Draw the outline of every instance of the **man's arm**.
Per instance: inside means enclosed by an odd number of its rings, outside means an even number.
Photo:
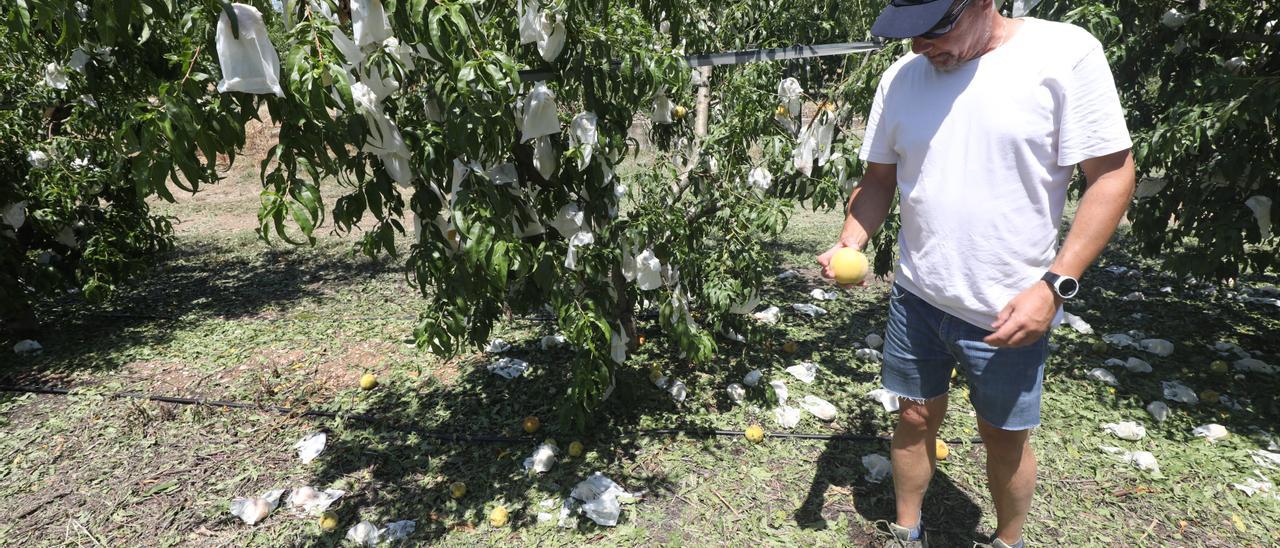
[[[834,278],[834,273],[830,267],[830,260],[836,251],[845,246],[861,250],[883,223],[889,212],[896,189],[897,174],[895,164],[884,164],[868,162],[866,171],[860,183],[853,191],[846,206],[846,216],[841,236],[835,245],[816,259],[823,268],[823,275],[828,278]]]
[[[1053,272],[1078,278],[1097,258],[1114,233],[1131,200],[1135,188],[1136,178],[1133,158],[1130,149],[1087,160],[1081,163],[1087,181],[1086,189],[1065,242],[1051,267]],[[983,340],[990,345],[1000,347],[1021,347],[1035,342],[1047,331],[1061,302],[1047,283],[1038,280],[1034,285],[1017,296],[1002,310],[993,326],[995,332]]]
[[[1077,210],[1071,229],[1051,268],[1053,272],[1078,278],[1098,257],[1116,230],[1133,196],[1136,178],[1133,158],[1129,150],[1084,161],[1081,165],[1087,180],[1086,191]]]

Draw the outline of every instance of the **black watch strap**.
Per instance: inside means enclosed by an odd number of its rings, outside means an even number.
[[[1043,281],[1047,282],[1054,292],[1061,298],[1065,300],[1073,298],[1079,291],[1080,285],[1078,280],[1070,276],[1060,275],[1051,271],[1047,271],[1042,278]]]

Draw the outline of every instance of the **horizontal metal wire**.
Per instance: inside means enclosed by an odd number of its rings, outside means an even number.
[[[777,61],[878,51],[885,46],[876,42],[850,42],[816,45],[796,45],[776,48],[756,49],[727,52],[688,55],[683,58],[690,67],[735,65],[759,62]],[[557,73],[549,70],[535,69],[518,72],[522,81],[542,81],[554,78]],[[611,65],[614,70],[621,66],[621,62],[613,62]]]

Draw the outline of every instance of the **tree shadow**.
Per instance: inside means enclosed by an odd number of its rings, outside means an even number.
[[[841,441],[830,441],[817,460],[813,481],[804,500],[793,514],[796,525],[806,529],[823,530],[839,512],[849,510],[848,506],[830,499],[828,494],[834,487],[841,497],[852,498],[853,508],[866,522],[874,524],[881,521],[894,522],[896,515],[892,479],[887,479],[880,483],[871,483],[865,479],[861,457],[867,453],[856,450],[867,445]],[[925,496],[923,507],[923,520],[929,532],[931,544],[938,546],[970,546],[974,542],[987,542],[987,538],[978,534],[976,530],[982,515],[982,509],[940,467],[934,474]],[[884,454],[883,448],[878,446],[871,452]],[[872,542],[871,538],[861,539],[863,543]]]
[[[341,499],[335,510],[343,527],[330,534],[314,534],[308,543],[331,544],[339,542],[347,529],[363,519],[380,526],[392,521],[412,518],[418,522],[410,543],[437,542],[453,531],[485,528],[507,534],[542,525],[538,514],[547,514],[553,522],[559,522],[561,509],[574,485],[599,471],[632,493],[644,493],[646,501],[660,500],[676,491],[663,472],[631,473],[624,469],[640,452],[642,437],[616,435],[619,431],[635,430],[638,420],[669,410],[665,405],[653,405],[630,387],[646,382],[637,371],[625,369],[609,405],[632,407],[632,411],[601,422],[588,436],[578,436],[553,419],[559,390],[568,384],[567,351],[536,352],[534,336],[503,355],[528,360],[531,369],[518,379],[504,380],[484,368],[486,358],[469,357],[451,365],[461,372],[446,384],[429,377],[377,388],[361,402],[362,412],[379,417],[376,422],[340,419],[333,422],[331,441],[310,477],[316,486],[342,485],[358,477],[360,484],[350,497]],[[539,445],[553,439],[560,452],[553,467],[545,473],[527,472],[522,463]],[[572,519],[571,528],[587,536],[608,530],[584,517]],[[508,509],[511,519],[502,529],[488,526],[489,511],[500,505]],[[521,418],[532,415],[545,421],[533,435],[521,430]],[[566,450],[574,440],[585,445],[582,457],[569,457]],[[466,494],[455,499],[449,490],[455,481],[466,485]],[[628,523],[631,512],[624,505],[619,523]]]
[[[471,355],[445,364],[457,373],[452,379],[396,376],[384,388],[339,400],[334,410],[374,414],[380,421],[338,420],[324,423],[333,434],[326,452],[309,471],[309,481],[324,487],[359,481],[336,509],[344,526],[334,533],[301,535],[297,544],[336,544],[360,518],[382,523],[415,518],[420,528],[413,541],[435,541],[454,530],[484,527],[486,511],[502,501],[512,506],[512,532],[536,526],[541,511],[558,518],[559,507],[544,508],[528,495],[563,498],[576,482],[599,470],[632,491],[646,491],[650,501],[676,496],[671,478],[662,469],[645,469],[644,446],[656,438],[627,434],[649,424],[706,432],[716,411],[733,406],[720,385],[754,368],[771,369],[795,360],[756,343],[785,338],[784,328],[764,326],[747,333],[750,345],[722,341],[722,350],[734,357],[701,367],[669,359],[675,350],[660,346],[617,371],[617,388],[586,437],[587,459],[561,459],[550,473],[530,476],[520,466],[539,441],[551,436],[564,448],[577,437],[555,424],[555,405],[569,382],[568,351],[541,352],[535,348],[538,334],[551,334],[549,324],[507,354],[530,361],[533,369],[518,381],[504,381],[484,369],[493,356]],[[51,323],[44,356],[20,361],[3,352],[9,378],[34,383],[55,381],[71,373],[111,371],[127,364],[126,349],[171,341],[170,322],[209,319],[286,319],[278,309],[309,298],[327,296],[328,286],[349,280],[401,276],[396,263],[341,258],[320,250],[287,248],[243,253],[226,244],[190,244],[165,256],[153,276],[126,290],[128,297],[94,307],[69,298],[51,306],[58,320]],[[1249,412],[1220,416],[1221,408],[1190,408],[1185,411],[1197,421],[1218,421],[1234,431],[1256,426],[1271,433],[1279,418],[1274,380],[1249,374],[1244,380],[1212,375],[1204,369],[1216,353],[1207,347],[1221,337],[1273,357],[1280,348],[1272,324],[1255,325],[1260,318],[1276,321],[1275,314],[1222,298],[1125,301],[1120,296],[1139,289],[1154,296],[1153,284],[1175,283],[1177,278],[1168,275],[1122,276],[1102,272],[1099,266],[1087,276],[1109,293],[1086,298],[1067,309],[1087,315],[1099,334],[1143,328],[1149,336],[1178,332],[1179,351],[1168,359],[1148,358],[1162,371],[1174,372],[1201,388],[1222,386],[1221,392],[1251,397]],[[894,519],[891,483],[866,484],[856,442],[831,441],[818,458],[813,480],[793,519],[803,528],[823,528],[836,512],[856,512],[869,522]],[[884,320],[883,292],[874,289],[832,304],[833,315],[804,324],[823,335],[800,343],[799,353],[847,351]],[[968,545],[982,514],[978,505],[941,469],[926,496],[925,522],[942,545]],[[643,364],[665,355],[669,374],[688,381],[691,394],[712,392],[706,413],[693,413],[652,387]],[[1098,336],[1057,338],[1071,356],[1096,356],[1098,363],[1056,363],[1049,373],[1080,377],[1115,352],[1094,353],[1089,346]],[[875,381],[877,371],[849,359],[822,360],[825,374],[858,385]],[[1160,398],[1160,376],[1125,376],[1118,392],[1148,401]],[[791,302],[797,292],[824,282],[810,276],[775,283],[764,295],[777,303]],[[842,424],[848,432],[880,432],[879,414],[853,413]],[[526,438],[518,442],[454,442],[427,436],[427,432]],[[518,424],[528,414],[544,418],[544,429],[527,437]],[[459,500],[449,496],[449,483],[463,481],[470,492]],[[575,527],[587,537],[605,530],[583,518]],[[1160,316],[1145,322],[1127,316],[1134,311],[1154,315],[1149,305],[1159,302]],[[834,500],[838,489],[853,493],[851,508]],[[1132,260],[1119,252],[1102,264]],[[212,524],[227,529],[240,526],[229,520]],[[706,443],[702,450],[714,454],[719,450]],[[632,518],[624,508],[622,524]]]
[[[1226,285],[1188,282],[1185,278],[1156,270],[1156,262],[1135,256],[1129,237],[1120,237],[1084,276],[1092,289],[1065,308],[1090,322],[1093,334],[1079,334],[1064,326],[1055,333],[1055,341],[1061,346],[1055,355],[1086,357],[1074,362],[1052,358],[1046,372],[1046,381],[1057,375],[1082,378],[1098,366],[1113,372],[1118,379],[1114,395],[1104,394],[1104,386],[1098,385],[1099,396],[1112,408],[1142,412],[1144,420],[1151,417],[1141,410],[1149,403],[1164,400],[1163,381],[1178,381],[1198,393],[1212,391],[1228,399],[1185,406],[1170,402],[1178,419],[1168,424],[1188,427],[1212,422],[1222,424],[1232,432],[1255,434],[1257,441],[1275,437],[1280,419],[1280,400],[1273,396],[1280,387],[1278,376],[1237,370],[1235,363],[1249,356],[1280,367],[1280,307],[1248,301],[1250,285],[1277,284],[1275,276],[1248,275],[1237,280],[1234,288]],[[1105,334],[1128,334],[1135,339],[1158,338],[1174,343],[1174,353],[1164,357],[1138,348],[1125,348],[1101,342]],[[1127,372],[1125,368],[1104,365],[1109,358],[1124,361],[1134,357],[1150,363],[1153,371],[1147,375]],[[1244,351],[1214,349],[1219,342],[1239,345]],[[1214,361],[1223,361],[1227,370],[1213,371]],[[1120,273],[1114,267],[1129,269]]]
[[[280,309],[304,300],[327,296],[329,284],[350,280],[400,276],[401,267],[387,260],[364,260],[318,249],[268,247],[246,251],[238,242],[187,242],[160,256],[147,274],[131,285],[119,288],[118,297],[99,304],[88,304],[77,292],[37,304],[44,328],[38,341],[45,349],[37,356],[17,356],[8,351],[0,353],[0,374],[8,384],[45,384],[66,381],[79,374],[117,370],[129,363],[129,349],[169,343],[176,330],[174,324],[215,319],[279,319]],[[16,342],[6,341],[6,350]]]

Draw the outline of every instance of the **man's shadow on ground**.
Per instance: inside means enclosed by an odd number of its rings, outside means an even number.
[[[856,511],[866,522],[894,521],[896,517],[892,478],[877,484],[870,483],[864,478],[866,471],[860,460],[870,449],[866,443],[842,441],[830,441],[816,462],[814,479],[806,497],[794,514],[796,524],[805,529],[826,529],[829,521],[841,513]],[[987,538],[979,535],[976,529],[982,515],[982,509],[940,469],[934,474],[923,505],[923,519],[929,532],[931,544],[937,546],[971,546],[973,542],[988,542]],[[850,534],[861,543],[875,541],[873,536],[861,538],[861,531],[854,531]],[[885,454],[887,449],[884,444],[874,445],[874,452]]]

